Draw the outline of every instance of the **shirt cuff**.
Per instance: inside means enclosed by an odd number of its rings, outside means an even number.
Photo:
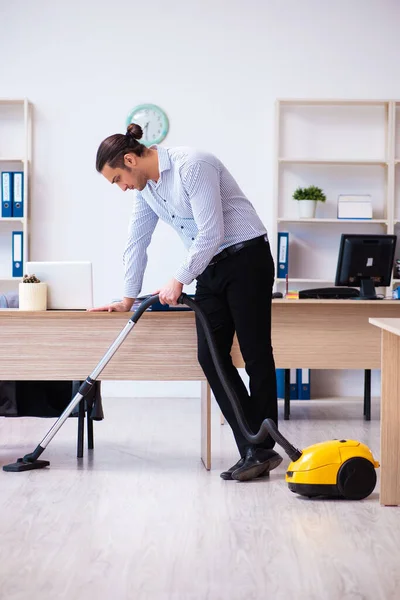
[[[133,284],[126,283],[124,287],[124,297],[131,298],[138,298],[139,295],[141,290],[141,286]]]
[[[176,271],[175,275],[175,279],[181,283],[185,285],[190,285],[188,284],[192,283],[195,278],[191,272],[183,266],[182,266]]]

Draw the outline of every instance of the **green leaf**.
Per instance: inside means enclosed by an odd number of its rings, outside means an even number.
[[[326,197],[322,189],[314,185],[304,188],[299,187],[294,191],[293,195],[293,199],[298,201],[303,200],[312,200],[316,201],[325,202],[326,201]]]

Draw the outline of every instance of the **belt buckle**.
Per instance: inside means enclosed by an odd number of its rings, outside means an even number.
[[[238,252],[248,245],[244,242],[240,242],[236,244],[235,244],[233,248],[233,252],[235,253]]]
[[[209,264],[209,266],[212,266],[216,264],[228,255],[225,249],[219,253],[213,257],[213,258]]]

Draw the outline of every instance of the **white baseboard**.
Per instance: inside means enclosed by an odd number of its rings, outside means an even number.
[[[102,381],[102,393],[104,397],[171,397],[200,398],[200,382],[186,381]],[[311,392],[312,398],[334,397],[358,397],[364,394],[364,371],[346,371],[312,370],[311,377]],[[371,381],[371,396],[380,397],[380,371],[373,371]],[[248,390],[248,377],[244,369],[238,370]]]
[[[188,382],[165,381],[155,381],[151,382],[143,381],[102,381],[102,393],[103,397],[117,397],[121,398],[128,397],[171,397],[200,398],[200,382],[186,381]]]

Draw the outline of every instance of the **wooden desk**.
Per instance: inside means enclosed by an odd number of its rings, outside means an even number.
[[[400,318],[388,319],[381,319],[371,318],[370,323],[381,329],[382,346],[381,363],[381,455],[380,459],[381,467],[381,478],[380,501],[382,505],[400,505]]]
[[[380,336],[378,331],[374,331],[369,324],[368,318],[400,317],[400,301],[391,300],[371,301],[341,300],[291,300],[279,299],[273,301],[272,320],[272,340],[277,368],[351,369],[380,369]]]
[[[15,310],[0,310],[0,379],[9,380],[83,380],[90,374],[129,320],[130,313],[73,311],[56,311],[28,312]],[[100,380],[188,381],[193,380],[201,381],[201,458],[206,468],[211,469],[211,396],[209,387],[197,360],[197,340],[193,312],[146,312],[141,318],[99,377]]]
[[[28,312],[2,309],[0,313],[0,380],[81,380],[87,378],[129,319],[129,313],[104,313],[63,311]],[[369,324],[368,317],[380,318],[400,316],[400,301],[274,300],[272,310],[272,338],[277,368],[380,369],[380,332]],[[194,380],[201,381],[202,431],[202,459],[207,469],[211,467],[210,390],[197,360],[197,346],[193,312],[146,312],[100,376],[100,380]],[[236,341],[231,352],[236,367],[244,366]]]

